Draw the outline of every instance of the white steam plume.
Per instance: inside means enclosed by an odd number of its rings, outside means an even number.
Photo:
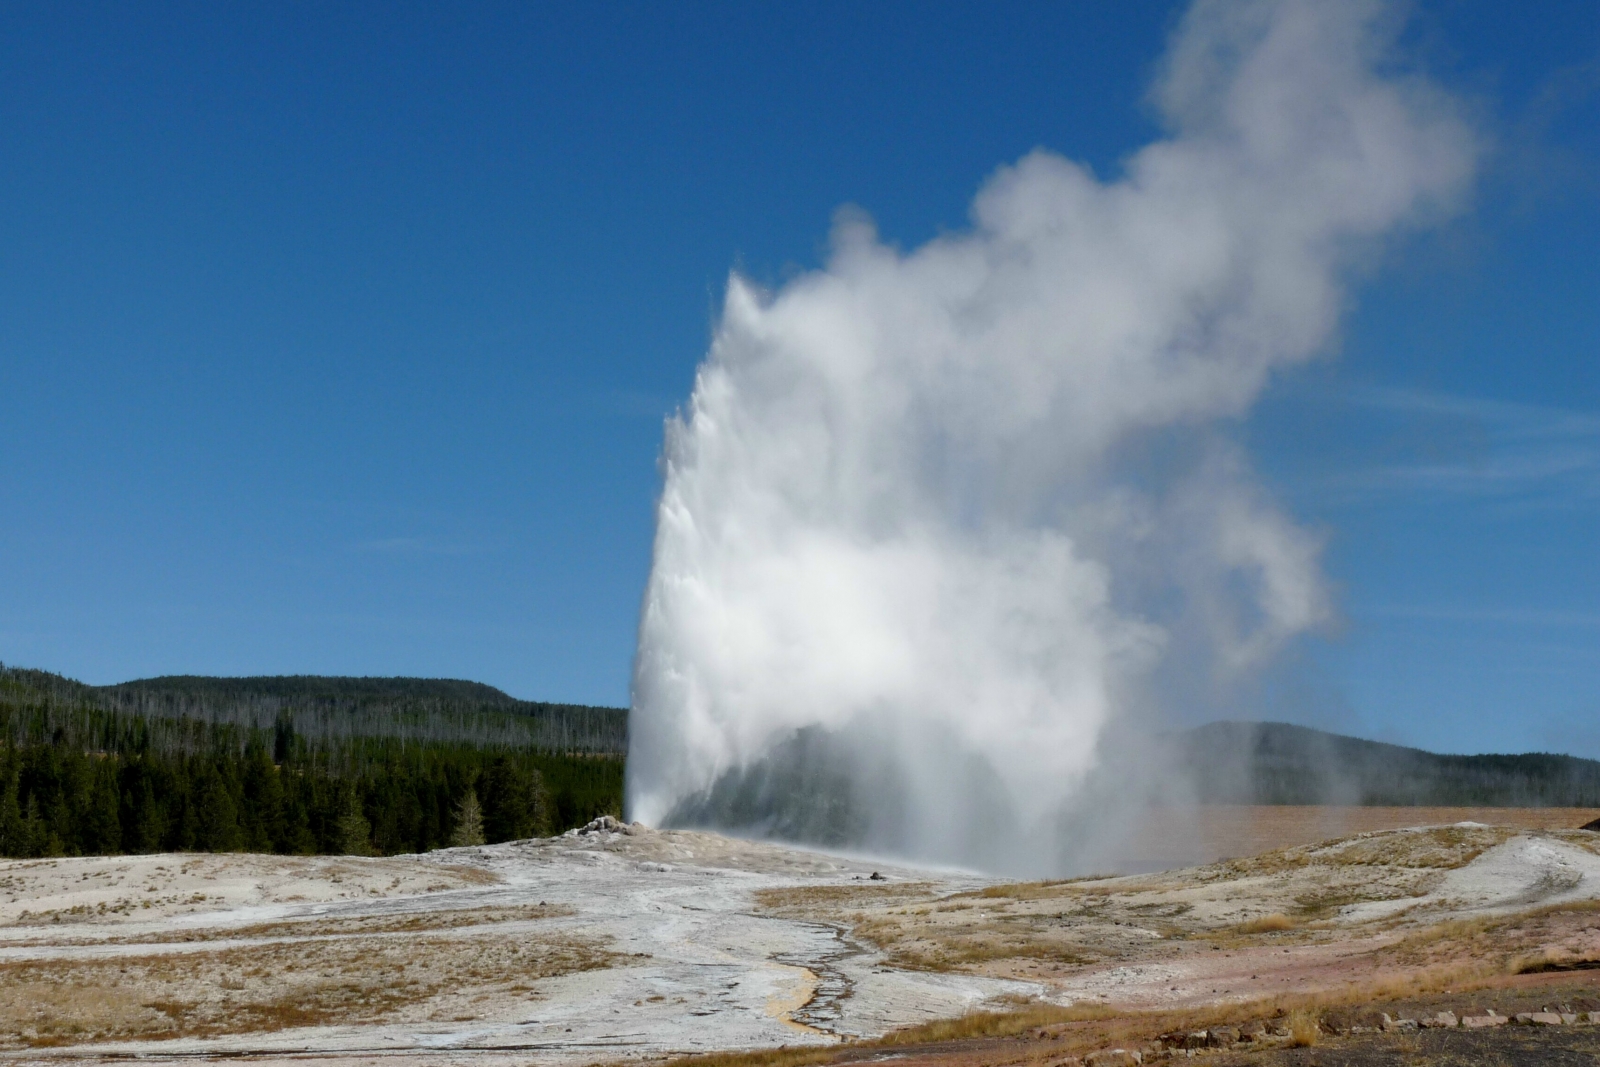
[[[1385,12],[1373,3],[1200,1],[1179,26],[1154,97],[1171,134],[1136,153],[1113,183],[1042,149],[997,172],[975,198],[971,229],[903,254],[880,243],[864,216],[842,211],[827,266],[765,294],[736,275],[686,416],[668,421],[654,563],[644,603],[634,681],[627,797],[630,816],[651,823],[682,817],[721,780],[753,766],[807,727],[850,739],[844,781],[898,814],[864,826],[865,843],[917,856],[1016,868],[1037,865],[1024,843],[1080,789],[1108,721],[1149,697],[1156,668],[1181,653],[1215,674],[1247,669],[1330,613],[1314,538],[1278,511],[1253,482],[1246,461],[1206,432],[1209,424],[1245,413],[1272,371],[1326,349],[1342,308],[1340,276],[1386,232],[1436,216],[1466,188],[1476,142],[1442,93],[1391,68]]]

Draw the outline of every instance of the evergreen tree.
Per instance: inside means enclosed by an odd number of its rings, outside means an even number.
[[[166,823],[161,806],[157,799],[150,770],[144,760],[135,760],[123,765],[121,776],[121,802],[119,806],[119,819],[122,830],[121,851],[133,854],[147,854],[159,851]]]
[[[25,857],[61,856],[64,850],[58,837],[41,814],[40,805],[36,795],[30,794],[26,806],[23,822],[21,855]]]
[[[538,771],[506,755],[497,755],[490,760],[483,775],[484,793],[483,799],[485,836],[490,843],[527,838],[539,831],[545,805],[542,800],[542,785]]]
[[[29,844],[27,830],[17,796],[17,776],[13,767],[5,767],[0,775],[0,855],[11,856],[23,856],[29,854],[27,850]]]
[[[475,790],[469,788],[456,808],[455,817],[455,826],[448,841],[451,847],[460,847],[481,845],[485,843],[484,829],[481,811]]]
[[[292,714],[285,710],[280,712],[274,724],[273,736],[274,740],[272,760],[275,764],[282,765],[288,762],[295,751],[295,732]]]
[[[240,821],[244,847],[253,852],[284,851],[288,839],[283,821],[283,794],[278,772],[261,741],[255,738],[246,750],[242,782],[243,804]]]
[[[214,852],[237,851],[243,846],[236,807],[223,776],[214,769],[207,768],[199,795],[195,822],[196,826],[195,846],[201,850]]]
[[[352,792],[346,811],[339,817],[337,825],[338,847],[339,854],[359,856],[369,856],[374,854],[371,838],[371,826],[364,813],[360,801]]]
[[[86,855],[101,855],[114,853],[120,850],[122,837],[115,763],[108,758],[98,762],[92,773],[92,783],[83,812],[79,820],[78,851]]]
[[[277,851],[288,854],[304,855],[315,854],[318,850],[317,839],[311,828],[309,805],[303,791],[292,788],[292,782],[285,787],[280,778],[280,785],[283,789],[283,835],[277,845]]]

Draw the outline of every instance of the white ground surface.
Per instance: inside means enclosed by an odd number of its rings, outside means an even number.
[[[1144,1005],[1196,1004],[1305,988],[1337,980],[1376,947],[1435,923],[1600,898],[1600,837],[1580,831],[1532,831],[1469,825],[1378,832],[1160,875],[1004,887],[974,875],[897,868],[704,833],[631,829],[384,859],[204,855],[0,861],[0,1032],[0,1059],[18,1062],[246,1058],[254,1062],[583,1064],[704,1051],[838,1042],[1022,997]],[[976,965],[921,970],[887,966],[885,953],[849,939],[849,928],[869,929],[890,956],[983,950]],[[1562,951],[1590,958],[1600,952],[1600,926],[1584,918]],[[1296,929],[1252,935],[1239,925],[1275,911],[1304,915]]]
[[[207,953],[262,944],[259,933],[229,941],[227,930],[306,919],[361,921],[444,910],[553,906],[554,918],[488,927],[494,938],[575,937],[597,941],[625,957],[612,966],[539,980],[518,997],[485,997],[480,1018],[378,1022],[156,1041],[99,1041],[0,1054],[21,1061],[137,1056],[144,1063],[223,1055],[361,1062],[378,1057],[439,1062],[581,1063],[674,1052],[828,1042],[963,1012],[1004,994],[1037,994],[1038,985],[970,976],[889,970],[830,925],[756,915],[751,893],[763,887],[862,884],[876,869],[892,881],[916,881],[942,893],[988,884],[974,877],[897,869],[706,834],[638,829],[382,859],[163,856],[0,862],[0,961],[86,961],[153,953]],[[117,911],[133,890],[154,903]],[[193,943],[168,940],[185,930],[204,936]],[[459,936],[482,937],[486,928],[478,924]]]

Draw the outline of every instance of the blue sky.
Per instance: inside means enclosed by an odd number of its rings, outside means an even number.
[[[1120,160],[1158,134],[1143,95],[1178,8],[1165,4],[609,5],[44,5],[0,11],[0,659],[103,683],[163,673],[401,674],[477,678],[529,698],[624,704],[651,536],[662,418],[687,396],[730,267],[774,283],[817,264],[835,208],[858,203],[904,248],[963,225],[970,196],[993,169],[1041,144],[1113,176]],[[1420,65],[1466,99],[1493,148],[1471,212],[1437,232],[1397,242],[1359,283],[1337,351],[1277,383],[1238,435],[1292,514],[1326,534],[1341,623],[1291,656],[1242,710],[1451,751],[1554,749],[1600,755],[1600,11],[1593,3],[1468,4],[1420,2],[1406,37]]]

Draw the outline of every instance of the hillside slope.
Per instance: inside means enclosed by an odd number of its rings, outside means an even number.
[[[1282,723],[1214,722],[1168,738],[1170,762],[1191,778],[1196,798],[1206,803],[1549,807],[1600,807],[1600,761],[1546,753],[1511,755],[1445,755]]]
[[[289,728],[306,739],[370,737],[521,745],[546,751],[620,755],[626,751],[627,709],[519,700],[483,683],[449,679],[300,676],[231,677],[166,676],[95,687],[46,672],[0,667],[11,681],[60,703],[93,707],[118,716],[136,716],[152,720],[182,720],[255,729]]]

